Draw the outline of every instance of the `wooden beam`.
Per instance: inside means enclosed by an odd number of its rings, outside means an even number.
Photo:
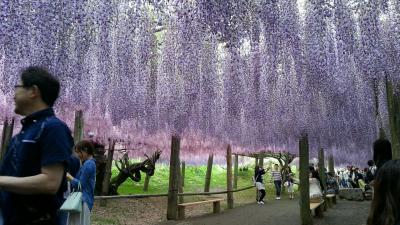
[[[177,210],[179,185],[180,163],[180,137],[173,135],[172,137],[171,146],[170,163],[169,186],[168,195],[167,218],[169,220],[177,220],[178,218]]]
[[[300,186],[299,184],[300,192],[300,207],[301,225],[313,225],[313,222],[311,217],[310,208],[310,199],[309,192],[310,194],[309,185],[309,150],[308,137],[305,133],[301,138],[299,142],[299,152],[300,162],[299,160],[300,166]]]
[[[235,157],[234,164],[234,177],[233,188],[236,189],[237,189],[238,183],[238,171],[239,173],[238,167],[239,157],[236,153],[234,156]]]
[[[102,186],[102,195],[104,196],[108,195],[109,191],[109,187],[110,181],[112,174],[112,164],[116,141],[114,140],[110,140],[110,144],[108,152],[104,175],[104,178]],[[100,203],[101,208],[102,207],[105,207],[107,204],[106,200],[102,200]]]
[[[210,154],[208,160],[206,173],[205,182],[204,192],[209,192],[210,190],[210,186],[212,173],[213,159],[213,154]]]
[[[233,192],[230,192],[233,190],[232,179],[232,152],[231,147],[232,146],[228,145],[227,150],[226,161],[227,159],[227,191],[228,191],[227,195],[227,199],[228,209],[232,209],[234,207],[234,203]]]

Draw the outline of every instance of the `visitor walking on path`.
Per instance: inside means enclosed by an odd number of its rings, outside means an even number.
[[[377,173],[375,178],[374,187],[374,194],[371,206],[371,208],[367,223],[369,225],[400,225],[400,194],[399,190],[400,186],[400,179],[398,179],[400,176],[400,160],[392,160],[384,163]]]
[[[280,172],[278,164],[275,164],[274,166],[274,170],[272,172],[272,177],[273,181],[276,191],[276,200],[280,200],[281,199],[280,194],[281,196],[281,191],[282,179],[281,172]]]
[[[75,178],[68,173],[66,174],[67,178],[71,183],[73,189],[78,189],[80,185],[82,192],[82,202],[83,200],[82,216],[78,213],[69,213],[68,220],[67,224],[72,225],[78,224],[81,225],[90,225],[90,213],[93,207],[94,199],[94,193],[96,173],[96,164],[93,158],[94,148],[93,144],[89,141],[84,140],[76,144],[75,151],[78,156],[82,162],[82,166],[78,172]]]
[[[293,177],[293,175],[294,174],[290,173],[288,174],[288,178],[286,182],[285,182],[287,189],[287,190],[289,194],[290,199],[293,199],[294,197],[294,187],[295,181]]]
[[[255,183],[257,190],[261,193],[259,198],[257,201],[258,204],[264,204],[264,202],[263,200],[266,194],[265,187],[263,181],[263,175],[265,174],[265,170],[261,167],[260,166],[256,166],[255,176]]]
[[[71,132],[65,123],[56,117],[52,108],[59,95],[60,85],[59,81],[45,69],[37,67],[30,67],[23,70],[20,76],[20,82],[15,85],[15,113],[26,117],[21,120],[22,128],[20,132],[12,138],[8,146],[4,160],[0,170],[1,210],[4,220],[4,224],[9,225],[21,224],[26,225],[58,225],[60,219],[58,210],[62,204],[64,187],[60,184],[65,184],[64,177],[67,162],[70,157],[73,144]]]

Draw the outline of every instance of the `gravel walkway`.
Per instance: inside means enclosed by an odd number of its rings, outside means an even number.
[[[225,211],[222,213],[217,215],[213,214],[194,218],[190,218],[183,221],[170,221],[159,223],[159,225],[296,225],[300,224],[299,207],[298,200],[283,199],[279,201],[273,200],[268,201],[263,207],[256,204],[252,204]],[[314,218],[314,225],[365,225],[371,201],[356,202],[352,201],[338,200],[338,204],[324,212],[324,218],[320,219]]]

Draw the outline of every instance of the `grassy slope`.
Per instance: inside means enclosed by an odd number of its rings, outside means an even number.
[[[128,194],[142,194],[167,193],[169,176],[169,169],[167,165],[157,165],[154,176],[151,177],[148,192],[143,192],[144,180],[144,175],[142,172],[142,178],[140,182],[134,182],[129,178],[119,189],[119,193],[123,195]],[[203,192],[205,180],[206,166],[186,166],[185,177],[185,185],[184,192]],[[218,165],[214,165],[212,170],[211,191],[222,190],[226,190],[226,169]],[[246,171],[239,171],[238,188],[245,187],[252,185],[252,180],[251,178],[254,172],[252,169]],[[272,192],[273,185],[269,183],[271,178],[268,172],[264,177],[264,180],[266,184],[268,193]],[[113,176],[117,175],[117,169],[113,167]]]

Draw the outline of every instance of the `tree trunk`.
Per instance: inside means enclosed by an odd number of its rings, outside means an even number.
[[[176,220],[178,219],[177,210],[178,198],[179,184],[180,162],[180,137],[174,135],[172,138],[171,148],[170,163],[169,186],[168,195],[167,218],[169,220]]]
[[[210,154],[208,159],[206,175],[205,179],[205,183],[204,192],[209,192],[210,190],[210,186],[212,173],[213,159],[213,154]]]
[[[312,225],[313,223],[311,216],[310,209],[310,199],[309,192],[310,194],[309,185],[309,152],[308,137],[307,135],[303,135],[299,142],[300,170],[300,186],[299,184],[300,192],[300,207],[301,225]]]
[[[232,193],[231,191],[233,190],[232,185],[232,152],[231,147],[232,146],[228,145],[226,158],[227,160],[227,191],[228,191],[227,195],[227,199],[228,209],[233,209],[234,205],[233,191]]]
[[[238,185],[238,160],[239,162],[238,157],[238,155],[237,154],[233,155],[235,156],[234,165],[234,179],[233,188],[236,189],[237,189]]]
[[[110,179],[111,179],[112,171],[111,172],[112,166],[113,157],[115,146],[115,140],[111,140],[110,143],[110,145],[108,153],[106,165],[105,172],[102,189],[102,194],[103,196],[108,195],[109,191]],[[106,200],[101,200],[100,205],[101,206],[103,207],[107,205]]]

